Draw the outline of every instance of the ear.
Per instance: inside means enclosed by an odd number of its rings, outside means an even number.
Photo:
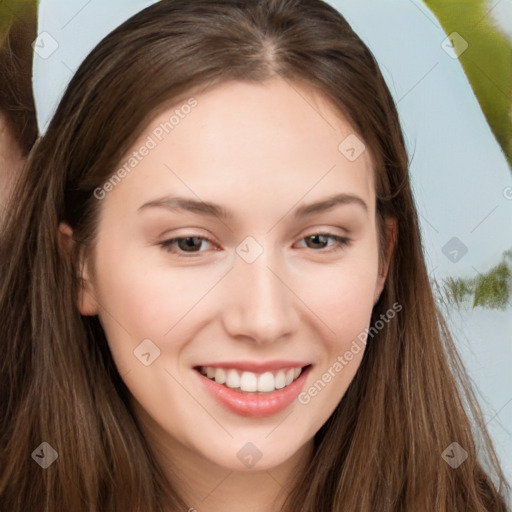
[[[78,263],[79,273],[76,278],[80,280],[81,286],[79,294],[77,307],[82,315],[87,316],[93,316],[98,314],[99,310],[98,305],[94,297],[94,289],[90,277],[90,272],[88,266],[88,262],[84,260],[81,250]],[[65,223],[60,223],[59,228],[59,243],[62,251],[68,258],[72,259],[76,242],[73,238],[73,232],[71,227]]]
[[[385,223],[387,245],[384,262],[380,265],[378,277],[376,283],[374,297],[374,305],[377,303],[383,290],[387,277],[392,255],[397,242],[398,232],[397,220],[393,218],[388,218]]]

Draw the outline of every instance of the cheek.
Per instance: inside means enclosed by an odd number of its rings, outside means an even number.
[[[300,410],[314,420],[309,427],[309,432],[312,436],[333,412],[343,397],[354,378],[361,363],[365,349],[365,333],[369,326],[373,304],[373,295],[377,271],[366,261],[360,260],[361,265],[351,265],[326,274],[326,285],[322,290],[310,295],[312,308],[323,321],[321,347],[322,358],[303,391],[298,398]]]
[[[95,295],[100,305],[100,319],[118,367],[129,367],[134,364],[133,351],[144,339],[151,339],[160,350],[159,362],[175,366],[176,356],[186,342],[186,329],[194,315],[195,306],[218,279],[211,271],[205,268],[170,268],[163,262],[148,262],[144,252],[148,249],[130,249],[121,254],[115,250],[115,244],[105,244],[97,249]]]
[[[325,267],[307,279],[301,292],[303,297],[308,297],[307,306],[321,319],[317,323],[323,334],[319,342],[324,357],[318,366],[315,376],[316,387],[304,397],[306,402],[325,388],[326,391],[319,400],[314,400],[313,408],[319,407],[318,412],[321,416],[321,407],[332,411],[342,397],[359,368],[365,349],[365,335],[369,326],[374,302],[374,294],[378,271],[378,260],[376,246],[369,242],[363,249],[355,251],[340,264],[335,267]]]
[[[353,319],[356,324],[358,319],[373,307],[373,294],[375,286],[375,275],[373,271],[367,268],[349,268],[338,276],[333,275],[331,279],[330,285],[326,291],[324,308],[328,308],[328,315],[334,322],[338,323],[346,324],[349,319]]]
[[[309,308],[323,321],[326,335],[325,339],[335,347],[343,346],[346,342],[359,334],[368,324],[374,303],[374,295],[378,272],[377,265],[378,259],[375,251],[368,249],[352,253],[347,259],[336,265],[320,265],[302,280],[302,284],[297,289]]]
[[[186,274],[177,269],[171,270],[152,265],[142,265],[143,258],[138,250],[126,251],[125,255],[115,254],[115,248],[105,244],[97,252],[95,291],[100,307],[100,320],[106,335],[111,353],[120,375],[136,401],[153,417],[160,419],[161,423],[179,430],[180,424],[169,411],[176,410],[190,401],[190,397],[172,376],[179,376],[176,366],[180,359],[180,354],[188,339],[184,330],[187,319],[186,314],[203,293],[188,279],[183,278]],[[204,288],[210,281],[206,280]],[[166,403],[167,409],[161,407]]]

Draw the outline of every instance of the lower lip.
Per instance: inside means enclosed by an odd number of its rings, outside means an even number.
[[[298,378],[289,385],[284,388],[267,393],[261,394],[253,394],[241,393],[222,385],[194,370],[201,379],[208,392],[224,407],[228,410],[240,416],[251,417],[266,417],[271,416],[280,412],[287,408],[299,395],[304,385],[311,366],[307,366],[301,373]]]

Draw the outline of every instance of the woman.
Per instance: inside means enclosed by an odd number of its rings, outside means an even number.
[[[37,143],[16,193],[16,210],[1,240],[2,394],[0,508],[8,510],[187,511],[249,510],[260,511],[378,510],[505,511],[505,482],[479,410],[429,285],[407,171],[407,157],[395,106],[371,53],[334,9],[317,0],[209,1],[164,0],[136,15],[103,40],[77,71],[44,137]]]

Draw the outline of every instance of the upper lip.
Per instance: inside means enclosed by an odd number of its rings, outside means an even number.
[[[227,362],[209,363],[197,365],[196,368],[205,367],[210,367],[228,369],[238,369],[243,371],[247,371],[255,373],[263,373],[267,371],[276,371],[281,369],[298,368],[302,368],[312,363],[310,363],[299,361],[279,360],[278,360],[264,362],[258,361],[235,361]]]

